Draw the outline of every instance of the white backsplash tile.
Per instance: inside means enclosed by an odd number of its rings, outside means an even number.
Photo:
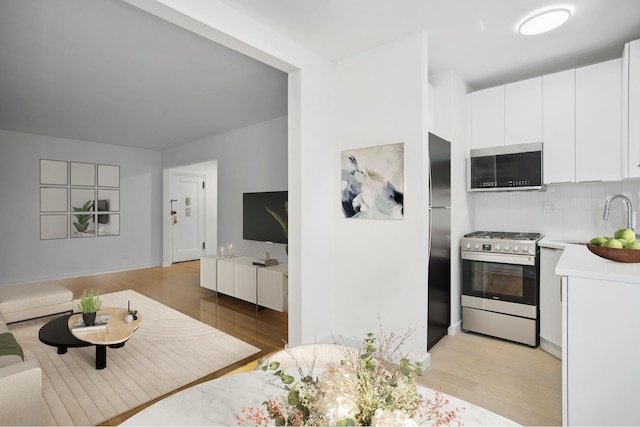
[[[548,186],[545,192],[499,192],[473,193],[474,219],[473,226],[474,230],[539,232],[549,237],[567,239],[586,239],[596,236],[610,236],[618,229],[626,226],[627,216],[623,203],[619,200],[614,200],[611,205],[609,218],[606,222],[603,218],[604,204],[607,197],[613,194],[623,194],[631,199],[634,216],[640,217],[637,213],[640,208],[640,180],[628,180],[617,182],[596,182],[573,184],[553,184]],[[640,227],[636,225],[636,232],[640,232]]]

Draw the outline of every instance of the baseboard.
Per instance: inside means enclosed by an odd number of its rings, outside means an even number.
[[[561,360],[562,360],[562,348],[559,346],[543,338],[540,338],[540,343],[539,345],[542,350]]]
[[[462,320],[459,320],[459,321],[453,324],[448,328],[447,333],[449,335],[454,336],[460,333],[462,329],[461,328]]]
[[[117,268],[98,271],[75,272],[68,274],[64,274],[57,276],[52,276],[33,279],[33,278],[18,282],[0,282],[0,286],[23,285],[21,284],[38,283],[48,281],[54,281],[74,278],[83,277],[87,277],[99,275],[143,269],[157,267],[160,265],[148,264],[143,265],[134,265],[121,268]]]

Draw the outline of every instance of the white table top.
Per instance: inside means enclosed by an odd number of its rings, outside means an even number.
[[[98,345],[107,345],[118,344],[127,341],[137,329],[142,321],[141,313],[137,315],[137,319],[130,323],[125,323],[125,317],[130,313],[124,308],[108,307],[102,309],[97,312],[99,314],[111,314],[107,328],[103,329],[86,331],[73,331],[73,326],[77,320],[82,314],[75,314],[70,317],[68,323],[69,328],[75,337],[83,341]]]
[[[259,406],[266,400],[283,392],[277,385],[279,380],[270,373],[257,370],[223,377],[191,387],[168,397],[150,406],[122,423],[123,426],[162,425],[237,425],[236,417],[241,414],[242,409]],[[447,395],[450,402],[447,409],[466,408],[459,414],[463,425],[482,425],[501,426],[518,424],[501,416],[469,403]],[[420,386],[418,391],[425,397],[433,397],[434,391]]]

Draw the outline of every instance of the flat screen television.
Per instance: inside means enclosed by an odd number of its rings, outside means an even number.
[[[288,216],[284,206],[288,199],[288,191],[277,191],[273,192],[243,193],[243,239],[266,242],[281,243],[288,243],[285,235],[279,222],[267,211],[267,207],[280,215],[288,224]]]

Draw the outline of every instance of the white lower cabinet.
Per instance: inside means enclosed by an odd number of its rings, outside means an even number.
[[[545,248],[543,247],[540,254],[540,348],[544,350],[558,358],[562,358],[562,315],[561,292],[561,277],[555,274],[556,265],[562,254],[562,249]]]
[[[287,311],[288,305],[288,280],[287,275],[288,265],[284,264],[268,267],[261,267],[253,264],[254,258],[241,256],[235,257],[208,256],[201,258],[201,286],[229,296],[279,311]]]
[[[640,284],[569,276],[563,278],[563,425],[585,426],[590,425],[640,425],[640,406],[638,402],[640,394],[640,364],[637,359],[640,352],[640,340],[637,335],[640,328],[640,312],[637,305],[640,300]]]
[[[288,264],[281,264],[274,266],[258,269],[258,305],[280,311],[287,311],[288,297],[288,279],[287,275],[288,269]]]
[[[236,263],[225,260],[219,260],[217,268],[217,287],[216,291],[230,296],[236,296]]]
[[[218,260],[228,258],[215,255],[209,255],[200,258],[200,286],[217,292],[217,266]]]

